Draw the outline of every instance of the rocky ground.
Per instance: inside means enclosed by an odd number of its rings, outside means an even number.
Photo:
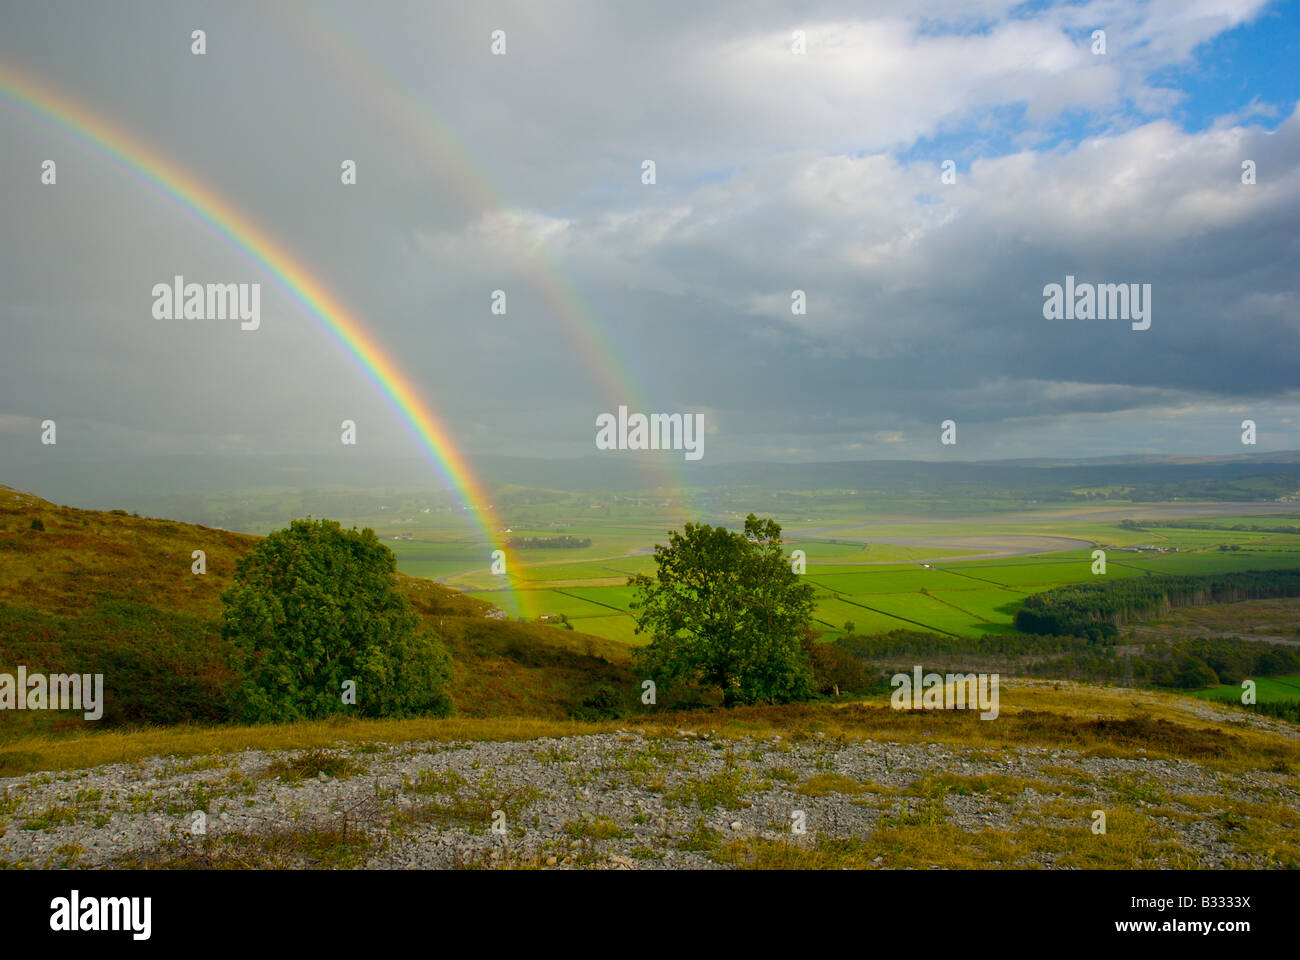
[[[719,739],[714,733],[685,731],[654,737],[624,732],[531,741],[338,745],[328,750],[293,753],[257,752],[193,758],[160,758],[83,770],[0,779],[0,867],[327,866],[415,869],[485,866],[632,869],[716,868],[736,862],[727,852],[767,840],[810,850],[833,838],[893,837],[859,865],[880,867],[949,865],[923,841],[941,829],[1016,840],[991,866],[1071,866],[1070,850],[1094,842],[1095,811],[1105,812],[1113,824],[1139,822],[1150,843],[1138,848],[1144,866],[1260,867],[1275,866],[1257,831],[1282,828],[1272,821],[1247,822],[1237,809],[1300,810],[1295,777],[1268,773],[1230,775],[1190,761],[1102,758],[1043,748],[978,750],[941,745],[835,740],[819,734],[797,739]]]

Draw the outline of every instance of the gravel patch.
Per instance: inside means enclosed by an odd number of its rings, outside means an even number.
[[[101,868],[169,842],[193,843],[198,811],[206,838],[344,824],[376,841],[357,866],[382,869],[440,869],[481,865],[624,869],[719,868],[691,838],[760,838],[815,844],[819,836],[868,837],[885,821],[927,810],[964,831],[1011,830],[1035,813],[1058,821],[1061,810],[1077,811],[1076,826],[1095,808],[1163,808],[1196,816],[1153,816],[1208,868],[1265,866],[1264,862],[1236,851],[1213,815],[1178,806],[1178,797],[1207,797],[1226,808],[1242,798],[1300,808],[1293,779],[1258,775],[1233,779],[1189,761],[1084,758],[1070,751],[1028,748],[989,753],[941,745],[806,738],[728,739],[680,730],[675,736],[651,737],[627,732],[514,742],[407,743],[375,746],[339,744],[311,756],[338,764],[335,777],[307,765],[308,775],[297,779],[285,771],[299,753],[263,751],[199,758],[162,757],[77,771],[0,779],[0,859],[11,866]],[[923,787],[945,774],[959,779],[940,795]],[[805,834],[790,831],[801,819]],[[962,780],[990,776],[989,783]]]

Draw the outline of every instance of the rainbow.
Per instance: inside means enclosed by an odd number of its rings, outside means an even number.
[[[474,517],[488,545],[497,546],[499,526],[484,488],[455,444],[452,435],[408,377],[338,297],[293,254],[223,196],[162,154],[33,76],[0,61],[0,100],[51,125],[102,153],[185,208],[259,265],[329,333],[368,377],[423,447]],[[516,593],[512,581],[508,592]]]
[[[330,71],[346,81],[346,90],[374,116],[390,124],[414,150],[432,159],[432,166],[454,178],[457,196],[468,209],[511,210],[500,189],[480,170],[450,128],[405,87],[379,59],[362,51],[325,9],[299,3],[268,8],[287,30],[301,37],[304,47],[330,66]],[[647,403],[634,375],[618,357],[635,355],[635,351],[617,349],[553,257],[540,246],[521,240],[520,249],[530,283],[541,295],[603,391],[604,410],[613,411],[623,402],[633,410],[648,411],[659,408]],[[653,455],[647,459],[658,480],[661,494],[670,497],[684,520],[692,511],[682,459]]]

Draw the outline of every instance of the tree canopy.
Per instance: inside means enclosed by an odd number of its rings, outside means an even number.
[[[686,524],[682,533],[670,532],[668,546],[655,546],[656,576],[638,575],[627,581],[636,589],[632,605],[639,631],[651,635],[650,644],[639,652],[639,663],[660,686],[670,690],[681,683],[720,689],[725,703],[788,702],[814,694],[812,667],[800,644],[811,623],[814,589],[800,582],[783,550],[779,523],[749,514],[742,533],[703,524]]]
[[[396,559],[371,530],[343,530],[337,522],[307,518],[269,535],[237,563],[234,586],[223,594],[222,635],[231,641],[241,682],[232,693],[233,705],[243,719],[258,722],[314,718],[354,711],[364,716],[399,716],[451,712],[446,689],[450,676],[449,658],[438,640],[420,632],[421,620],[396,587]],[[355,703],[346,703],[347,681],[355,683]]]
[[[1155,574],[1067,585],[1027,597],[1015,617],[1015,628],[1026,633],[1086,636],[1097,638],[1115,638],[1119,626],[1130,622],[1162,616],[1175,607],[1300,595],[1300,569],[1253,570],[1194,575]]]

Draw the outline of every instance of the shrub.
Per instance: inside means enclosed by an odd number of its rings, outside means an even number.
[[[864,664],[843,647],[835,644],[815,642],[810,635],[803,641],[803,648],[810,661],[817,690],[821,694],[866,692],[872,685],[872,678]]]
[[[590,689],[583,698],[580,708],[574,712],[575,717],[580,720],[591,721],[621,717],[622,713],[619,693],[609,684],[598,684]]]
[[[447,715],[452,707],[446,689],[450,680],[450,661],[439,641],[416,632],[421,620],[396,588],[395,558],[370,529],[344,531],[337,522],[306,518],[265,538],[236,565],[235,585],[224,594],[222,635],[234,645],[234,666],[243,679],[232,694],[233,706],[245,720],[256,722],[317,718],[354,710],[366,716]],[[355,683],[355,704],[344,702],[345,682]]]
[[[1186,689],[1196,689],[1218,685],[1220,681],[1218,676],[1212,668],[1202,659],[1194,655],[1187,655],[1180,662],[1178,668],[1178,685]]]

